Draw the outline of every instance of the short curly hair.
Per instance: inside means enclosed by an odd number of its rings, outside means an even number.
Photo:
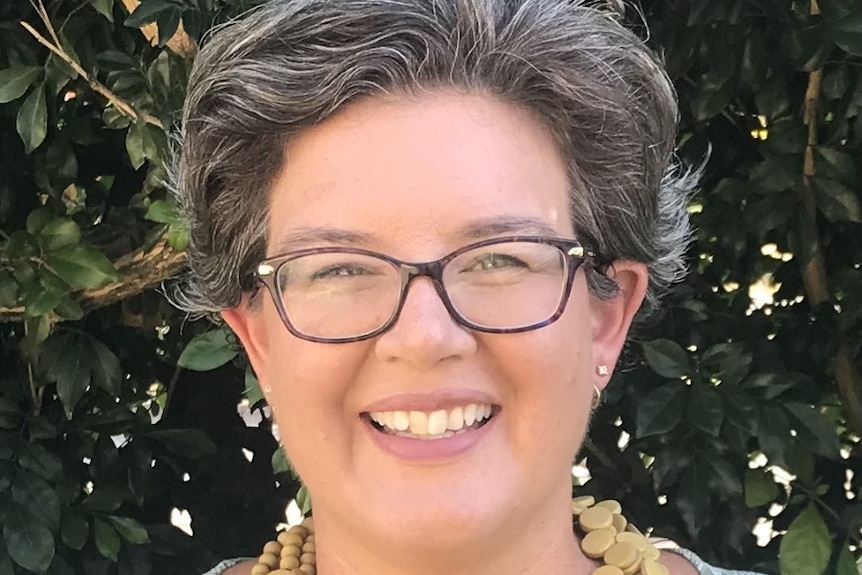
[[[171,293],[176,306],[196,314],[236,307],[243,292],[255,289],[254,269],[266,252],[269,187],[284,163],[284,146],[298,133],[325,120],[350,102],[377,95],[452,88],[489,94],[530,111],[551,130],[569,165],[573,225],[579,238],[595,249],[606,263],[620,258],[646,263],[650,281],[641,316],[652,309],[667,286],[685,275],[684,255],[691,236],[686,206],[699,174],[680,169],[674,155],[678,110],[675,92],[660,60],[638,37],[619,22],[619,14],[602,4],[573,0],[275,0],[214,31],[194,61],[184,109],[180,153],[173,168],[173,188],[190,230],[187,274]],[[587,270],[590,288],[599,297],[612,297],[616,287],[598,268]]]

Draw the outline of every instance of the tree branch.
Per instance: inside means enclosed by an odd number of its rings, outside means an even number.
[[[166,241],[162,240],[153,248],[146,252],[141,248],[119,258],[114,264],[122,279],[100,288],[77,292],[75,299],[81,306],[85,313],[120,301],[154,287],[177,273],[185,263],[185,253],[176,251],[169,247]],[[23,305],[12,308],[0,308],[0,323],[24,321],[27,317]]]
[[[829,286],[825,263],[819,241],[819,234],[817,226],[817,207],[811,180],[816,174],[814,158],[814,151],[817,145],[817,105],[821,87],[822,70],[818,69],[809,73],[804,105],[804,122],[808,128],[808,134],[803,163],[803,185],[801,189],[801,198],[804,209],[802,216],[811,232],[812,244],[808,260],[802,262],[802,272],[805,291],[812,307],[831,301],[832,297]],[[855,361],[855,350],[845,339],[840,342],[838,350],[830,361],[830,366],[837,384],[838,392],[846,411],[848,427],[862,434],[862,376]],[[820,13],[818,0],[810,0],[810,14],[815,15]]]
[[[86,80],[92,89],[103,96],[117,108],[122,114],[135,119],[142,119],[147,123],[163,129],[162,122],[157,118],[147,113],[138,111],[130,104],[120,98],[88,73],[70,56],[65,52],[59,44],[54,44],[39,33],[28,23],[23,21],[19,23],[41,44],[64,61],[77,73]],[[48,26],[49,32],[54,37],[53,26]]]

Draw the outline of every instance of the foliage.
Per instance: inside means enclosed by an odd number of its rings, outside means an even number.
[[[264,419],[259,427],[247,427],[235,411],[243,393],[260,409],[261,395],[229,335],[202,322],[187,324],[152,288],[180,266],[188,235],[162,185],[170,128],[175,125],[195,44],[210,26],[250,7],[244,0],[50,0],[44,5],[17,0],[0,4],[0,379],[0,573],[200,573],[224,556],[254,554],[281,516],[279,508],[297,489]],[[862,160],[862,5],[853,0],[789,0],[644,0],[641,6],[655,45],[663,50],[682,102],[681,156],[694,164],[711,148],[703,190],[691,207],[697,230],[689,280],[672,294],[656,326],[638,335],[605,397],[582,455],[593,479],[579,490],[618,498],[639,525],[649,526],[720,564],[789,574],[855,574],[862,526],[862,386],[859,375],[862,323],[862,225],[860,215]],[[760,548],[750,531],[761,518],[771,520],[777,536]],[[172,508],[190,510],[194,538],[168,522]],[[771,302],[753,306],[748,285],[775,288]],[[642,27],[630,6],[631,26]]]

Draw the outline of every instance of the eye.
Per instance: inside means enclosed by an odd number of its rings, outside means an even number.
[[[310,274],[309,279],[313,281],[318,280],[322,280],[340,277],[354,277],[359,276],[372,275],[373,271],[362,266],[350,264],[336,264],[325,267]]]
[[[512,255],[499,253],[487,253],[476,257],[467,265],[462,270],[463,272],[482,271],[489,271],[502,269],[521,268],[527,268],[530,266],[521,259]]]

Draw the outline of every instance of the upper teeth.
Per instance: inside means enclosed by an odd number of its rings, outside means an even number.
[[[405,432],[419,436],[430,436],[449,435],[471,425],[489,418],[493,409],[490,404],[470,404],[465,406],[459,406],[450,410],[442,409],[430,412],[416,411],[382,411],[369,413],[370,418],[377,423],[392,431]]]

